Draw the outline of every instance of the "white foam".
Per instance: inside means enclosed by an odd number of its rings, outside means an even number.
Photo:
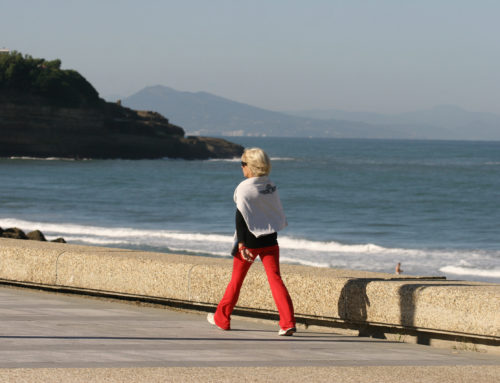
[[[485,277],[500,278],[500,269],[481,269],[465,267],[455,266],[446,266],[439,269],[439,270],[444,273],[459,275],[465,275]]]
[[[32,222],[18,219],[7,218],[0,220],[0,227],[18,227],[25,231],[29,231],[37,229],[45,233],[63,236],[72,236],[76,240],[96,244],[115,244],[128,241],[135,244],[146,244],[152,240],[166,240],[171,239],[186,242],[202,242],[221,243],[231,245],[233,241],[233,235],[226,235],[160,230],[151,230],[120,227],[106,227],[90,226],[65,223]],[[396,251],[403,253],[409,250],[401,249],[388,249],[372,244],[347,245],[332,241],[328,242],[314,241],[284,236],[280,238],[280,247],[284,249],[299,250],[332,253],[381,253],[389,251]]]
[[[74,158],[58,157],[45,157],[47,158],[42,157],[38,157],[20,156],[12,156],[8,159],[15,160],[25,160],[46,161],[76,161],[78,160]],[[79,161],[82,160],[90,160],[86,158],[81,158],[83,159],[78,159]]]
[[[281,258],[282,262],[318,267],[335,267],[392,272],[397,262],[402,262],[405,272],[409,274],[434,274],[438,272],[450,274],[492,278],[500,278],[500,270],[496,266],[500,257],[500,250],[474,249],[432,249],[388,248],[369,243],[365,244],[344,244],[333,241],[316,241],[288,236],[280,236]],[[181,252],[204,255],[229,257],[234,235],[226,235],[206,233],[124,227],[103,227],[70,223],[37,222],[12,218],[0,218],[1,228],[18,227],[26,232],[38,229],[48,238],[61,236],[69,242],[92,245],[142,249],[156,249],[160,251]]]
[[[64,235],[64,239],[69,243],[74,242],[87,244],[98,245],[122,245],[124,246],[128,244],[132,245],[135,243],[132,241],[127,241],[116,239],[110,239],[94,237],[86,236],[72,236]]]
[[[63,236],[70,236],[76,238],[80,241],[99,244],[114,243],[121,243],[146,244],[152,241],[156,243],[166,240],[174,240],[179,242],[191,243],[196,242],[203,243],[208,242],[230,247],[233,241],[233,235],[209,234],[205,233],[147,229],[139,229],[124,227],[104,227],[64,223],[35,222],[10,218],[0,219],[0,226],[5,228],[10,227],[18,227],[25,231],[40,229],[45,234]],[[469,251],[462,250],[458,251],[387,248],[373,244],[344,244],[333,241],[315,241],[285,236],[281,236],[279,240],[281,248],[296,251],[335,254],[369,254],[378,255],[391,254],[403,257],[418,257],[437,256],[453,258],[466,252],[469,257],[484,257],[484,254],[479,254]]]
[[[234,158],[224,159],[218,159],[216,158],[207,160],[210,162],[240,162],[241,160],[241,158],[239,157],[232,157]]]
[[[298,259],[290,257],[284,257],[280,255],[280,261],[282,261],[286,263],[300,264],[300,265],[316,267],[325,268],[329,267],[331,266],[327,263],[321,262],[314,262],[302,259]]]
[[[362,252],[365,253],[387,251],[388,249],[372,244],[348,245],[332,241],[329,242],[313,241],[284,236],[280,238],[280,247],[284,248],[300,250],[310,250],[324,252],[353,252],[358,253]]]
[[[232,243],[233,236],[228,236],[213,234],[207,234],[184,232],[179,232],[164,230],[151,230],[127,228],[119,227],[115,228],[79,225],[75,224],[34,222],[8,218],[6,219],[0,219],[0,227],[18,227],[25,231],[38,230],[49,233],[56,233],[62,235],[87,236],[93,237],[95,242],[99,238],[111,238],[120,239],[139,238],[174,239],[186,241],[200,241]],[[90,237],[86,238],[90,241]]]

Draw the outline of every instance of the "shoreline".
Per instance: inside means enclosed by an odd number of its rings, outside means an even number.
[[[198,256],[211,258],[230,259],[229,250],[226,256],[223,252],[214,252],[210,253],[202,250],[191,250],[175,248],[170,248],[163,245],[146,244],[142,243],[132,244],[129,241],[138,240],[142,234],[147,239],[147,230],[136,229],[116,228],[116,230],[131,230],[130,238],[121,238],[114,243],[110,243],[104,236],[102,241],[90,242],[82,240],[73,240],[69,239],[68,243],[75,245],[88,246],[106,246],[111,248],[126,249],[137,251],[174,253],[190,256]],[[317,267],[321,268],[336,269],[340,268],[352,270],[371,272],[368,268],[356,267],[349,265],[346,267],[311,261],[307,259],[295,259],[287,255],[287,251],[298,241],[283,234],[280,238],[280,246],[282,250],[281,259],[282,264]],[[500,284],[500,277],[486,275],[482,276],[473,273],[469,274],[455,274],[451,272],[443,271],[434,271],[415,273],[409,273],[405,271],[406,265],[403,260],[402,267],[403,271],[400,276],[410,277],[421,274],[443,277],[451,281],[460,281],[479,282]],[[45,235],[40,230],[26,231],[28,234],[32,234],[32,238],[28,238],[24,231],[16,227],[4,229],[0,228],[0,238],[3,237],[21,239],[46,240]],[[195,232],[183,234],[198,237],[209,238],[213,236],[228,237],[227,249],[230,247],[229,236],[222,236],[218,234],[205,234]],[[66,243],[65,239],[59,236],[61,232],[54,235],[47,235],[55,238],[48,241],[56,242],[61,242]],[[396,275],[395,270],[397,263],[394,263],[392,270],[372,270],[375,272],[387,273]],[[372,256],[369,250],[369,246],[381,247],[374,245],[351,245],[354,246],[367,246],[366,257]],[[311,243],[307,246],[317,246],[317,244],[328,244],[325,242],[305,241]],[[467,269],[463,267],[449,266],[445,266],[440,269],[447,268],[453,269],[457,268],[461,271]],[[100,230],[108,230],[113,231],[113,228],[107,229],[108,228],[88,227]],[[3,232],[14,231],[11,236],[5,236]],[[27,227],[22,220],[16,223],[21,223],[23,227]],[[46,226],[51,226],[51,224],[41,224],[37,226]],[[479,269],[471,271],[478,273],[483,271]],[[52,234],[53,230],[44,230]],[[287,243],[288,247],[282,245],[283,242]],[[424,252],[424,250],[413,250],[415,251]],[[390,248],[386,251],[395,251]],[[303,245],[304,239],[299,244]],[[37,225],[29,225],[36,228]],[[81,225],[75,225],[77,228]]]

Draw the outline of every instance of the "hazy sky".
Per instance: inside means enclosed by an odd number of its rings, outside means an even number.
[[[177,0],[0,0],[0,46],[50,60],[60,58],[64,68],[76,69],[90,81],[104,98],[126,97],[149,85],[164,85],[185,91],[205,91],[238,101],[273,110],[330,109],[394,113],[427,108],[440,104],[454,104],[471,111],[500,112],[500,1],[496,0],[301,0]]]

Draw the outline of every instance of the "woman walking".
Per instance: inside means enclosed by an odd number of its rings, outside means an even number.
[[[289,294],[281,278],[279,264],[279,248],[277,238],[277,232],[288,226],[276,186],[269,178],[271,164],[268,156],[262,149],[252,148],[244,151],[241,160],[243,174],[246,179],[239,184],[234,193],[234,200],[236,204],[236,236],[237,240],[233,252],[234,257],[232,275],[224,295],[217,308],[215,314],[209,313],[207,317],[207,321],[223,330],[230,330],[230,316],[237,302],[242,284],[249,269],[257,256],[261,258],[280,317],[278,335],[283,336],[292,336],[296,331],[293,304]]]

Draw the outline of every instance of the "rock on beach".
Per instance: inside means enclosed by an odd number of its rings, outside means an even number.
[[[0,237],[13,239],[30,240],[43,241],[47,241],[44,235],[40,230],[36,230],[26,233],[22,230],[16,227],[12,228],[2,229],[0,226]],[[58,238],[49,242],[67,243],[63,238]]]

